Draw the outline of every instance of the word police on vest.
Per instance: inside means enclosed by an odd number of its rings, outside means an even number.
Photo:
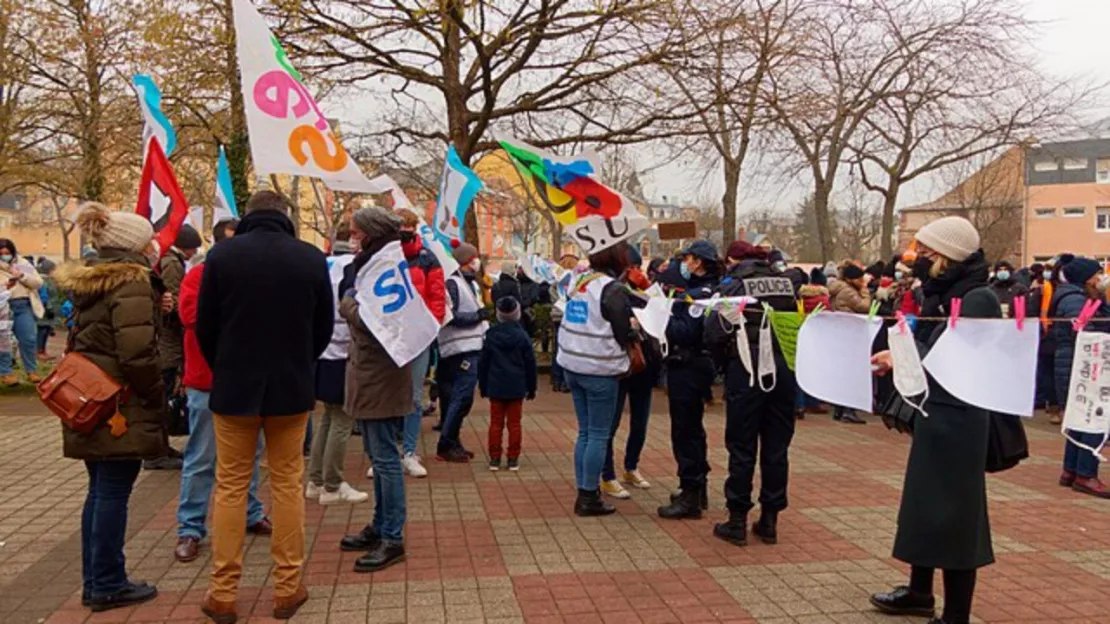
[[[758,278],[750,278],[742,280],[744,285],[746,294],[750,296],[759,298],[784,295],[787,296],[793,296],[793,285],[789,278],[783,277],[760,277]]]

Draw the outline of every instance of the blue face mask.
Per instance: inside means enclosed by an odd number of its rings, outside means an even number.
[[[1051,280],[1052,278],[1052,271],[1045,270],[1043,273],[1043,278],[1046,282]]]
[[[3,254],[5,255],[0,255],[0,261],[2,261],[6,263],[10,263],[12,261],[13,257],[12,255],[8,254]]]
[[[785,262],[781,261],[777,261],[773,264],[773,268],[778,272],[784,272],[787,267]]]
[[[901,271],[896,271],[894,275],[894,277],[896,281],[900,281],[903,279],[904,275]]]
[[[1000,281],[1004,282],[1009,280],[1011,276],[1009,271],[1005,270],[1001,270],[996,273],[996,278]]]
[[[680,273],[683,279],[688,280],[690,279],[692,275],[690,270],[688,266],[684,262],[680,263],[679,268]]]

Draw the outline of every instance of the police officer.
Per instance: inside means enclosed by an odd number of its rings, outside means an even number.
[[[707,440],[704,425],[705,397],[709,395],[715,375],[715,366],[703,342],[703,312],[680,300],[674,305],[666,333],[668,346],[666,361],[669,412],[671,420],[671,441],[681,489],[669,504],[658,508],[658,516],[669,519],[700,518],[703,508],[707,507],[707,478],[710,468],[707,455]],[[659,276],[659,282],[665,287],[694,299],[708,298],[715,290],[720,278],[720,262],[716,247],[707,240],[698,240],[680,252],[680,258]]]
[[[737,545],[746,545],[747,515],[752,507],[752,490],[757,450],[761,472],[760,517],[752,531],[769,544],[777,542],[777,514],[787,507],[788,450],[794,431],[794,407],[797,389],[794,374],[788,367],[780,347],[764,318],[763,303],[778,311],[796,311],[797,305],[792,282],[772,267],[767,251],[741,240],[729,245],[727,254],[728,270],[718,289],[721,296],[746,296],[756,298],[759,303],[747,305],[742,312],[724,309],[711,312],[705,320],[705,340],[725,369],[726,395],[726,446],[729,456],[729,475],[725,484],[725,495],[730,519],[713,527],[715,536]],[[773,341],[773,361],[760,361],[760,333]],[[746,331],[747,340],[736,340],[736,331]],[[749,351],[750,357],[738,351],[738,344]]]

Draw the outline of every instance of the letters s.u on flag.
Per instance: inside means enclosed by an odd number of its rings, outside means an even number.
[[[404,366],[425,350],[435,339],[439,330],[439,323],[426,306],[422,298],[412,284],[407,263],[399,242],[391,242],[373,255],[356,276],[355,287],[360,319],[383,346],[398,366]]]
[[[155,239],[159,246],[159,255],[164,255],[174,243],[181,228],[188,217],[189,207],[175,177],[171,166],[156,137],[152,137],[148,145],[140,185],[136,213],[146,217],[151,221],[157,231]]]
[[[366,177],[340,143],[329,122],[304,84],[301,74],[293,67],[277,39],[272,35],[263,18],[249,0],[233,0],[234,20],[244,102],[254,166],[258,174],[285,174],[319,178],[331,189],[359,193],[386,192]]]

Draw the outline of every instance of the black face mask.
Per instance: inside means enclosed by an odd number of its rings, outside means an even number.
[[[918,277],[923,282],[931,278],[932,260],[920,254],[915,260],[912,268],[914,276]]]
[[[400,231],[400,240],[404,243],[408,243],[412,242],[415,238],[415,233],[410,231]]]

